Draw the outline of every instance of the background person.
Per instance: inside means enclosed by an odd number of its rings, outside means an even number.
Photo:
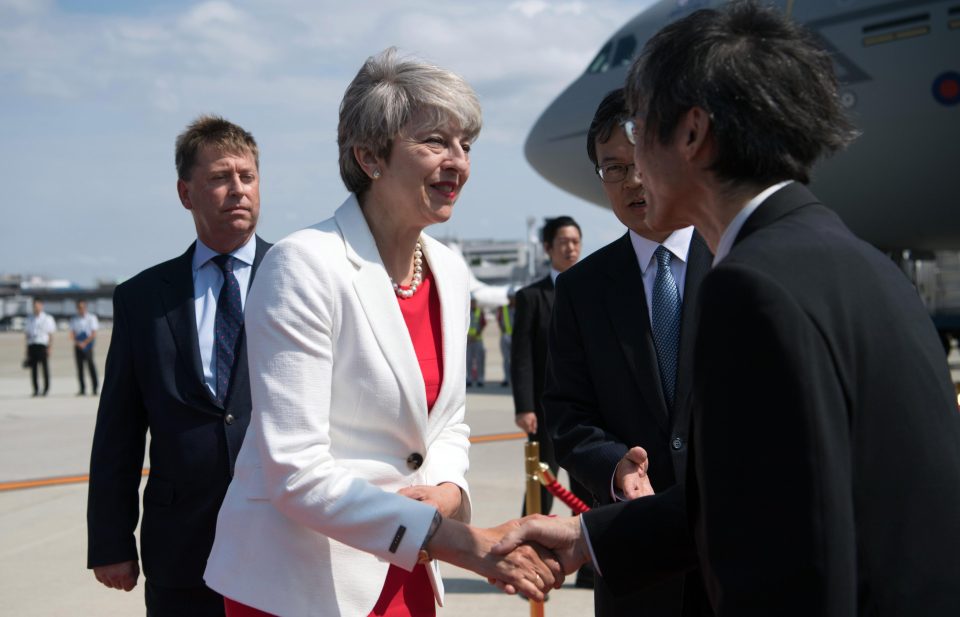
[[[487,552],[502,532],[467,529],[471,506],[466,480],[469,429],[464,423],[469,275],[461,258],[422,231],[429,225],[447,221],[470,173],[469,151],[481,127],[481,111],[474,91],[458,75],[416,59],[402,59],[391,49],[368,59],[348,87],[341,104],[338,134],[341,176],[351,194],[331,218],[286,237],[268,253],[249,300],[248,335],[254,417],[218,520],[216,538],[204,577],[210,586],[227,596],[228,615],[432,615],[443,596],[436,556],[512,584],[537,598],[555,579],[531,549],[495,561]]]
[[[960,415],[937,333],[914,288],[889,258],[860,240],[805,187],[814,161],[845,146],[856,135],[840,104],[833,60],[810,34],[775,11],[751,2],[736,2],[717,10],[700,10],[668,26],[650,40],[629,75],[626,92],[639,120],[636,162],[647,191],[647,222],[655,229],[693,222],[715,252],[715,265],[701,285],[692,418],[692,448],[685,504],[710,600],[717,615],[876,616],[952,615],[960,604],[960,537],[955,528],[960,505]],[[591,511],[582,517],[596,561],[611,586],[629,590],[639,570],[654,566],[643,558],[644,535],[676,533],[646,518],[638,500]],[[571,569],[583,556],[581,525],[574,520],[531,522],[538,532],[516,534],[560,545],[557,530],[565,531]],[[674,498],[675,490],[643,499]]]
[[[52,349],[53,334],[56,330],[56,325],[54,319],[44,311],[44,304],[42,300],[34,298],[32,305],[32,314],[27,318],[25,326],[26,346],[26,359],[31,371],[31,378],[34,398],[41,395],[48,396],[50,381],[48,360]],[[38,374],[38,368],[42,369],[43,383],[43,390],[39,389]]]
[[[542,397],[546,370],[549,327],[553,308],[555,280],[580,259],[582,235],[579,225],[568,215],[546,220],[541,236],[544,250],[550,261],[550,273],[545,277],[517,291],[515,321],[511,347],[511,377],[515,411],[515,424],[528,434],[528,440],[539,442],[540,458],[555,475],[559,469],[543,416]],[[593,497],[586,488],[575,479],[571,479],[571,491],[587,504],[593,503]],[[541,486],[541,510],[545,515],[551,512],[554,496]],[[578,577],[577,584],[583,587],[593,587],[592,571],[587,567]],[[522,512],[526,513],[525,501]]]
[[[94,344],[99,326],[97,316],[87,311],[87,303],[84,299],[76,301],[77,314],[70,321],[71,336],[74,343],[74,354],[79,384],[78,395],[84,395],[86,391],[84,373],[85,368],[89,371],[93,396],[98,395],[99,382],[93,354]]]
[[[250,416],[250,392],[243,332],[243,314],[247,290],[269,245],[254,234],[260,210],[258,148],[251,133],[217,116],[200,116],[178,136],[176,144],[177,190],[182,204],[193,216],[197,237],[183,255],[148,269],[117,287],[114,293],[114,323],[93,442],[87,512],[88,534],[88,565],[104,586],[129,591],[136,585],[140,571],[134,532],[139,520],[139,492],[147,430],[150,434],[150,473],[143,495],[143,515],[140,534],[147,610],[150,617],[224,615],[223,597],[203,585],[202,575],[213,540],[216,519]]]
[[[467,336],[467,387],[472,386],[475,382],[478,387],[483,387],[485,380],[485,349],[483,341],[483,331],[486,325],[486,320],[483,309],[479,307],[475,299],[471,295],[469,309],[469,324]]]
[[[501,333],[499,341],[503,368],[503,380],[500,386],[505,387],[509,386],[510,372],[511,374],[510,364],[513,327],[515,321],[516,291],[512,286],[508,291],[507,295],[508,299],[508,304],[502,306],[498,309],[497,316],[498,324]]]
[[[542,405],[558,463],[604,504],[640,497],[642,476],[647,474],[655,491],[662,491],[684,479],[688,441],[689,405],[698,288],[713,259],[703,239],[689,226],[673,231],[653,231],[646,225],[644,190],[634,168],[628,111],[622,88],[609,93],[599,105],[587,134],[587,152],[615,216],[629,229],[625,235],[568,269],[557,281],[550,331],[548,365]],[[636,581],[635,591],[616,597],[600,577],[596,584],[595,600],[597,616],[634,615],[674,617],[699,605],[709,611],[698,574],[662,581],[660,576]]]

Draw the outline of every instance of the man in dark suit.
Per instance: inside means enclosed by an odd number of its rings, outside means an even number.
[[[251,407],[241,309],[254,274],[269,245],[254,234],[259,213],[258,147],[251,133],[219,117],[201,116],[178,137],[176,146],[177,186],[181,202],[193,215],[198,239],[183,255],[148,269],[115,288],[114,323],[92,449],[88,504],[88,566],[104,586],[129,591],[136,585],[140,571],[134,531],[139,520],[139,488],[147,430],[150,434],[150,471],[143,497],[141,546],[148,617],[224,615],[223,598],[205,586],[202,576],[213,540],[216,520],[249,419]]]
[[[556,461],[551,440],[545,429],[541,399],[545,380],[549,327],[554,298],[555,279],[578,261],[581,249],[581,230],[575,220],[567,215],[546,220],[541,235],[544,250],[549,258],[551,270],[549,275],[519,290],[516,294],[515,320],[511,348],[511,377],[516,425],[528,434],[529,439],[539,442],[541,459],[555,475],[559,468]],[[587,489],[575,480],[570,489],[587,504],[593,500]],[[552,510],[553,496],[543,487],[541,493],[541,511],[547,515]],[[581,586],[592,586],[591,573],[586,569],[578,579]]]
[[[693,222],[715,252],[715,267],[701,284],[700,319],[695,355],[691,445],[686,506],[710,600],[717,615],[926,616],[955,614],[960,606],[960,542],[960,414],[937,334],[915,290],[888,258],[858,239],[805,186],[815,160],[846,145],[856,135],[841,109],[831,55],[818,48],[813,37],[775,11],[739,1],[720,10],[701,10],[667,27],[650,40],[628,79],[627,92],[638,123],[636,162],[647,191],[648,221],[654,229]],[[610,586],[629,590],[637,570],[658,566],[644,561],[643,535],[683,534],[641,517],[635,501],[584,514],[585,535],[578,521],[534,521],[498,548],[505,551],[519,537],[538,539],[562,551],[570,569],[589,556],[585,539]],[[682,500],[672,491],[644,499]]]
[[[646,202],[634,168],[629,116],[622,88],[609,93],[599,105],[587,134],[587,151],[615,214],[629,232],[572,267],[558,280],[550,332],[550,349],[543,407],[558,463],[604,504],[640,497],[643,474],[648,476],[655,491],[663,491],[684,477],[687,451],[688,411],[697,293],[702,278],[710,268],[712,257],[703,239],[690,226],[674,231],[652,231],[645,222]],[[653,617],[680,616],[683,602],[684,578],[680,576],[619,597],[612,594],[600,576],[595,587],[595,607],[597,616],[642,615]],[[667,260],[673,285],[665,285],[658,260]],[[698,576],[689,576],[688,595],[703,588]],[[678,303],[671,305],[673,293]]]

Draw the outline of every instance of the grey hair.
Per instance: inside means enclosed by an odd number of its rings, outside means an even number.
[[[425,113],[438,127],[453,122],[462,130],[464,141],[474,142],[480,131],[482,123],[481,109],[475,92],[464,79],[455,73],[415,58],[398,58],[396,48],[390,47],[376,55],[368,58],[346,90],[339,110],[338,139],[340,173],[346,188],[360,197],[368,190],[372,182],[353,154],[355,145],[367,148],[388,161],[393,142],[407,123],[418,113]]]

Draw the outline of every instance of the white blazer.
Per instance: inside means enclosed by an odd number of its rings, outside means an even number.
[[[428,417],[424,381],[398,302],[356,198],[349,197],[331,219],[292,234],[275,245],[263,259],[247,300],[245,321],[253,409],[250,424],[218,519],[214,545],[204,575],[209,587],[241,603],[282,616],[331,615],[366,617],[377,601],[390,563],[411,571],[434,514],[434,508],[395,493],[402,487],[453,482],[464,490],[464,509],[469,520],[470,504],[465,476],[468,466],[469,430],[465,423],[465,351],[469,306],[468,273],[462,260],[438,241],[423,235],[423,252],[438,289],[442,312],[443,382],[437,399]],[[437,600],[442,606],[443,590],[436,561],[428,568]]]

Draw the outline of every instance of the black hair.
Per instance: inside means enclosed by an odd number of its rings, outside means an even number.
[[[773,9],[762,6],[753,0],[737,0],[717,10],[702,9],[665,27],[647,42],[641,56],[630,69],[626,87],[630,113],[643,119],[645,144],[656,138],[663,144],[669,143],[684,113],[696,106],[708,112],[717,152],[711,168],[722,181],[749,181],[764,184],[790,179],[808,183],[811,166],[821,157],[846,147],[858,134],[846,116],[839,101],[836,77],[830,55],[816,43],[814,36]]]
[[[554,240],[559,229],[563,227],[572,226],[576,228],[582,238],[582,232],[580,227],[576,221],[570,216],[564,215],[546,219],[541,234],[542,242],[548,246],[552,246]]]
[[[613,131],[619,128],[628,117],[628,111],[623,87],[608,93],[599,104],[587,133],[587,154],[594,166],[599,165],[596,151],[596,142],[605,143],[611,138]]]

